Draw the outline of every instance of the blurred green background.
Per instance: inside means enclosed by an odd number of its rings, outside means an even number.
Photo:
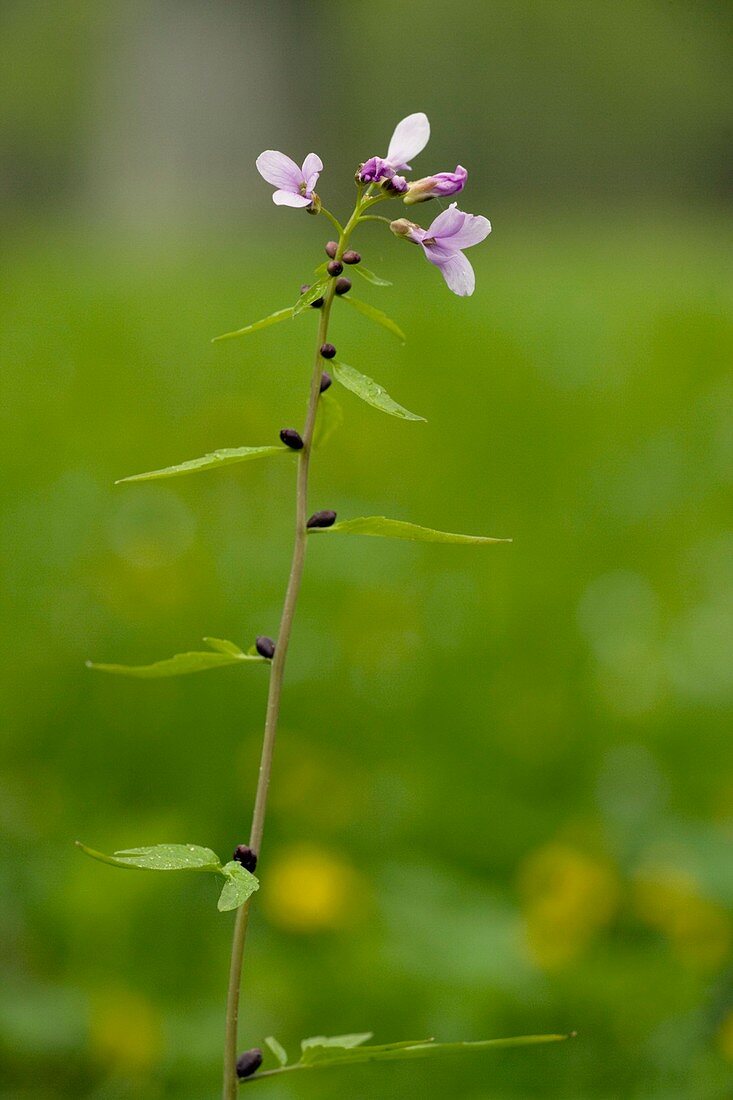
[[[354,243],[395,289],[357,288],[408,331],[406,347],[337,302],[332,336],[342,356],[429,420],[427,426],[391,420],[344,392],[345,426],[315,462],[311,504],[347,515],[385,514],[447,529],[514,537],[514,544],[482,550],[320,537],[311,548],[291,652],[258,900],[246,962],[243,1047],[274,1033],[292,1052],[303,1035],[373,1029],[379,1041],[435,1035],[443,1040],[578,1029],[573,1044],[411,1066],[338,1071],[256,1086],[270,1098],[407,1097],[724,1100],[733,1080],[733,766],[730,737],[733,547],[728,504],[733,456],[731,360],[731,5],[700,0],[521,0],[351,4],[5,0],[0,13],[2,257],[3,769],[0,805],[0,1097],[213,1099],[217,1094],[231,918],[217,913],[210,879],[118,873],[75,854],[75,837],[104,849],[174,840],[210,845],[225,855],[248,834],[266,692],[264,671],[228,669],[150,685],[86,672],[84,659],[144,663],[196,645],[205,633],[249,644],[256,633],[275,633],[291,547],[294,472],[277,463],[248,465],[165,483],[113,488],[114,479],[228,446],[275,442],[280,427],[302,423],[315,316],[221,346],[208,339],[291,302],[331,236],[327,223],[273,205],[253,161],[264,147],[323,156],[323,201],[346,214],[357,163],[384,150],[397,119],[426,110],[434,135],[416,171],[469,167],[463,208],[491,216],[494,234],[471,254],[479,285],[473,299],[455,299],[420,254],[371,224]],[[412,207],[424,225],[438,211]]]

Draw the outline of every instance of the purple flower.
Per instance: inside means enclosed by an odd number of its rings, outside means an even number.
[[[279,151],[267,150],[257,158],[256,167],[263,178],[277,189],[272,196],[274,204],[294,207],[307,207],[314,201],[314,189],[323,166],[321,159],[314,153],[308,153],[301,168],[289,157]]]
[[[379,182],[394,177],[396,173],[411,169],[409,161],[424,149],[430,137],[430,126],[427,116],[420,112],[408,116],[399,122],[395,129],[390,142],[386,157],[372,157],[363,165],[359,173],[359,178],[364,182]]]
[[[428,260],[439,267],[449,288],[459,296],[470,296],[475,288],[475,275],[471,265],[461,250],[482,242],[491,231],[491,224],[485,217],[472,215],[459,210],[456,203],[452,203],[449,208],[438,215],[426,230],[405,219],[400,219],[391,223],[390,227],[394,233],[422,246]]]
[[[408,205],[428,200],[434,197],[446,197],[463,191],[467,178],[467,170],[458,164],[454,172],[442,172],[421,179],[409,184],[409,189],[403,200]]]

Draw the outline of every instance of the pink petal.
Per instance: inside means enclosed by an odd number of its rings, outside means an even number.
[[[491,233],[491,222],[483,216],[477,216],[469,214],[464,214],[465,220],[459,231],[450,238],[450,248],[464,249],[477,244],[484,240]]]
[[[461,251],[446,251],[426,249],[427,257],[439,268],[449,288],[458,296],[469,296],[473,294],[475,287],[475,275],[471,264]]]
[[[430,137],[430,126],[427,116],[423,113],[415,113],[401,120],[396,127],[391,139],[386,159],[396,171],[410,168],[409,161],[424,149]]]
[[[306,189],[308,193],[311,193],[316,184],[323,167],[322,161],[318,155],[314,153],[309,153],[304,160],[302,168],[302,174],[306,182]]]
[[[305,207],[311,204],[311,198],[285,190],[277,190],[272,194],[273,201],[276,205],[294,207]]]
[[[279,151],[267,150],[258,157],[256,163],[257,170],[266,181],[275,187],[295,193],[299,193],[300,187],[304,180],[301,170],[293,160]]]
[[[447,239],[454,237],[463,227],[466,215],[456,207],[458,205],[454,202],[434,219],[427,231],[427,236],[438,239],[448,247],[453,245]]]

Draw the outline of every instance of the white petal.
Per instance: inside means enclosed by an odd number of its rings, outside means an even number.
[[[420,112],[408,116],[399,122],[392,136],[386,158],[392,167],[397,171],[410,168],[409,161],[424,149],[430,137],[430,126],[427,116]]]
[[[276,205],[303,208],[311,204],[311,199],[299,194],[294,194],[293,192],[284,190],[277,190],[272,194],[273,201]]]
[[[312,192],[323,169],[323,163],[316,153],[309,153],[304,160],[302,168],[302,174],[306,182],[306,189],[308,193]]]
[[[274,187],[297,193],[304,180],[302,171],[297,164],[283,153],[271,150],[267,150],[258,157],[256,163],[257,169],[263,178]]]

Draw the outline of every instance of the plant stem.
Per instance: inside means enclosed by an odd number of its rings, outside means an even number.
[[[331,310],[335,293],[335,279],[331,279],[325,295],[320,317],[302,448],[298,453],[295,538],[290,571],[274,655],[271,665],[263,744],[249,843],[254,852],[259,854],[264,828],[267,800],[280,707],[286,658],[303,574],[307,539],[307,502],[309,469],[324,360],[320,354],[320,348],[326,341]],[[223,1100],[233,1100],[237,1095],[238,1081],[236,1072],[238,1021],[242,968],[250,905],[249,901],[237,911],[233,937],[226,1013]],[[350,234],[360,219],[360,212],[365,207],[360,198],[348,223],[340,232],[336,259],[341,258]],[[334,224],[339,225],[330,213],[322,209]]]

